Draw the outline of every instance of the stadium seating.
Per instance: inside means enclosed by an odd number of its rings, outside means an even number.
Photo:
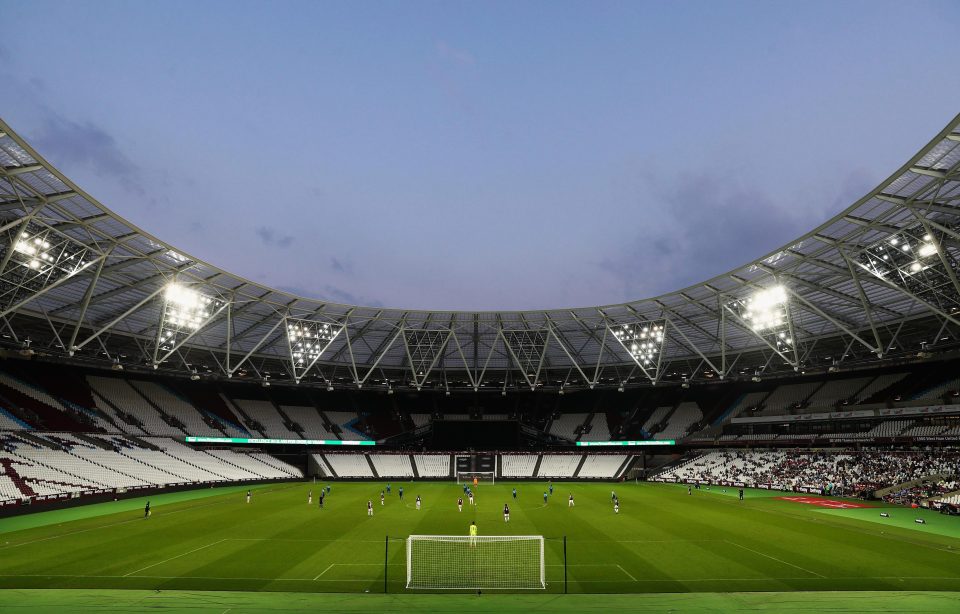
[[[138,390],[166,413],[185,425],[184,429],[189,435],[214,437],[223,436],[223,432],[211,428],[203,419],[202,414],[188,402],[163,385],[154,382],[144,381],[129,381],[128,383]]]
[[[670,481],[711,483],[739,483],[751,486],[764,486],[779,490],[816,492],[829,491],[833,494],[855,495],[937,474],[956,475],[959,457],[955,454],[923,452],[797,451],[769,450],[765,451],[713,451],[705,453],[694,453],[681,464],[658,473],[654,478]]]
[[[4,409],[0,408],[0,429],[13,430],[31,430],[32,428],[29,424],[18,418]]]
[[[292,439],[301,439],[300,435],[288,428],[284,422],[283,418],[270,401],[246,399],[234,399],[234,403],[251,418],[263,426],[264,434],[269,438]]]
[[[366,440],[370,438],[356,426],[359,418],[356,412],[336,411],[326,411],[325,414],[330,422],[340,427],[341,431],[340,438],[346,440]]]
[[[583,457],[581,454],[572,454],[562,455],[544,454],[541,459],[540,465],[537,474],[538,477],[545,478],[570,478],[576,476],[576,471]]]
[[[885,374],[876,377],[862,390],[858,394],[858,402],[864,403],[873,401],[873,398],[906,378],[910,374],[903,372],[899,373]]]
[[[663,422],[664,419],[673,407],[671,406],[660,406],[655,408],[643,425],[643,430],[647,432],[652,432],[656,426]]]
[[[618,477],[618,471],[628,458],[627,455],[588,455],[585,460],[576,477],[585,478],[601,478],[610,479]]]
[[[569,414],[561,414],[553,420],[550,426],[549,432],[553,435],[569,440],[576,440],[578,436],[577,429],[585,423],[588,413],[571,413]]]
[[[281,410],[294,422],[298,424],[304,429],[303,436],[309,439],[338,439],[338,437],[327,429],[321,416],[318,410],[314,407],[281,405]]]
[[[602,412],[598,412],[593,414],[589,424],[590,430],[581,436],[580,440],[585,441],[609,441],[611,437],[606,414]]]
[[[770,394],[763,402],[762,415],[780,415],[788,413],[788,409],[805,401],[815,390],[821,386],[821,382],[804,382],[802,383],[781,385],[776,388]]]
[[[838,403],[851,400],[855,402],[859,395],[857,393],[874,379],[870,377],[863,378],[852,378],[833,380],[828,380],[822,387],[815,391],[808,401],[810,407],[815,408],[832,408]]]
[[[339,478],[371,478],[375,476],[366,456],[361,454],[324,454],[323,456],[329,466]]]
[[[503,454],[500,458],[500,467],[502,476],[515,478],[526,477],[533,477],[538,459],[538,455],[525,454],[519,455]]]
[[[370,454],[369,458],[373,465],[377,475],[381,477],[402,478],[410,478],[414,476],[413,469],[411,465],[409,456],[405,454]]]
[[[184,436],[186,432],[166,422],[158,411],[142,396],[123,379],[110,377],[88,376],[87,380],[94,392],[106,402],[97,401],[98,407],[112,416],[117,424],[128,433],[137,434],[146,434],[176,437]],[[114,408],[132,416],[141,424],[143,428],[132,428],[130,424],[115,412]]]
[[[428,455],[422,454],[412,455],[420,478],[447,478],[451,477],[451,456],[446,454],[432,454]]]
[[[702,411],[696,403],[692,402],[682,402],[669,417],[667,424],[661,431],[655,434],[654,439],[679,439],[683,437],[692,426],[703,418]]]
[[[429,424],[431,420],[430,414],[420,413],[411,413],[410,416],[415,428],[420,428],[425,426]]]

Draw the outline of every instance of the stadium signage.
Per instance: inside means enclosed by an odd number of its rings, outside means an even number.
[[[631,440],[629,441],[577,441],[576,446],[671,446],[676,444],[675,440]]]
[[[266,445],[280,444],[283,445],[327,445],[350,446],[374,446],[375,442],[371,440],[318,440],[296,439],[244,438],[214,437],[193,436],[186,436],[185,441],[189,443],[245,444]]]

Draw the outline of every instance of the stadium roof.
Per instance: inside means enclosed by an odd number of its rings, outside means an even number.
[[[722,275],[672,293],[615,305],[528,311],[431,311],[346,305],[298,296],[248,280],[193,257],[133,225],[72,183],[0,119],[0,323],[4,344],[60,357],[200,375],[385,388],[391,386],[478,388],[613,386],[787,372],[900,357],[957,343],[952,326],[960,327],[960,283],[957,276],[960,229],[960,115],[902,167],[843,212],[784,247]]]

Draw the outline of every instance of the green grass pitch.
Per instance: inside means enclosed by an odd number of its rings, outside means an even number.
[[[563,536],[567,537],[567,572],[569,593],[712,593],[816,591],[960,591],[960,519],[885,505],[892,518],[880,519],[880,508],[835,511],[776,498],[783,494],[750,490],[744,502],[737,500],[734,489],[695,490],[691,496],[683,486],[654,484],[557,483],[547,505],[542,500],[546,482],[502,483],[478,487],[477,506],[456,510],[462,487],[450,482],[393,482],[384,507],[378,503],[382,482],[352,483],[334,482],[323,511],[315,504],[321,484],[289,483],[254,487],[252,504],[244,503],[245,486],[153,497],[153,516],[144,521],[140,499],[0,520],[0,589],[124,589],[377,593],[384,590],[385,535],[390,537],[387,581],[389,593],[405,593],[405,537],[411,533],[466,535],[469,522],[476,519],[481,535],[545,535],[547,593],[563,593]],[[614,514],[609,496],[614,488],[621,501],[620,514]],[[508,501],[512,520],[504,524],[501,507]],[[367,517],[366,500],[374,500],[374,517]],[[914,527],[913,518],[923,516],[929,524]],[[415,496],[422,496],[422,510],[414,510]],[[575,495],[576,507],[567,507],[568,493]],[[307,491],[314,490],[314,505],[307,505]],[[513,486],[520,492],[516,501],[510,496]],[[405,490],[403,503],[397,494],[400,485]]]

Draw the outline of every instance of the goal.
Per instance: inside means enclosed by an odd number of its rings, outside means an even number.
[[[544,536],[476,536],[410,535],[407,539],[407,578],[406,587],[412,589],[452,590],[463,589],[484,589],[529,590],[545,589]]]
[[[456,479],[458,484],[466,483],[468,484],[472,484],[475,477],[482,484],[486,483],[495,484],[495,472],[466,472],[456,471]]]

